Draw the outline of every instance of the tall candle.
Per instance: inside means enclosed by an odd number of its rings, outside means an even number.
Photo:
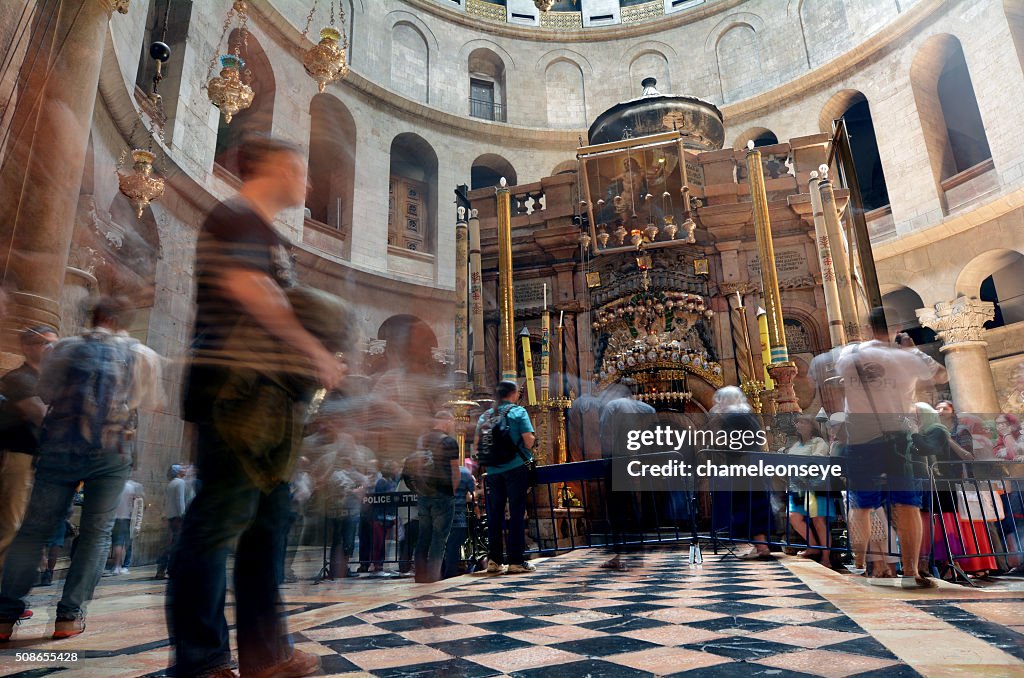
[[[766,390],[770,390],[774,389],[774,383],[769,374],[768,367],[771,363],[771,353],[767,317],[765,309],[759,307],[757,315],[759,331],[759,339],[762,361],[764,366],[763,376]]]
[[[559,320],[558,327],[561,328],[563,327],[564,314],[564,310],[561,310]]]
[[[543,282],[543,310],[547,311],[547,284]]]

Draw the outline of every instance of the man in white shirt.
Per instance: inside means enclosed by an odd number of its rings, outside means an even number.
[[[842,377],[845,393],[846,428],[849,439],[847,472],[849,484],[851,534],[870,535],[870,512],[883,505],[890,505],[900,543],[904,577],[915,579],[919,586],[931,585],[918,572],[918,558],[922,536],[920,480],[914,477],[908,450],[909,439],[906,421],[915,401],[914,395],[918,382],[929,381],[943,383],[949,381],[946,369],[915,346],[907,334],[898,334],[895,343],[888,342],[888,333],[880,307],[869,315],[869,330],[874,339],[844,348],[836,364],[836,372]],[[863,561],[867,546],[866,541],[859,539],[854,547],[858,562]]]
[[[126,550],[133,538],[131,522],[135,504],[137,499],[144,499],[144,490],[142,484],[128,478],[122,491],[118,506],[115,512],[115,520],[112,535],[112,566],[109,572],[112,575],[126,575],[130,572],[124,565]]]
[[[169,481],[164,493],[164,516],[168,523],[168,536],[165,549],[158,561],[158,568],[154,579],[165,579],[170,560],[176,546],[187,507],[191,500],[192,494],[189,483],[185,478],[186,474],[186,466],[176,464],[171,466],[168,473]]]

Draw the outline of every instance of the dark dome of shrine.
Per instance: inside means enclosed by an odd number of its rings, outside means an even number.
[[[692,96],[663,95],[656,88],[657,79],[650,77],[643,80],[643,94],[638,98],[617,104],[599,115],[589,129],[589,143],[593,145],[621,140],[627,131],[633,137],[640,137],[678,129],[685,134],[684,146],[691,149],[705,151],[722,149],[724,142],[724,129],[722,112],[714,104]]]

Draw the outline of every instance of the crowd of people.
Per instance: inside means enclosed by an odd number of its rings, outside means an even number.
[[[239,147],[240,193],[214,208],[199,231],[196,259],[196,320],[183,388],[182,417],[195,431],[195,465],[175,464],[168,469],[162,507],[167,530],[155,577],[168,580],[167,619],[178,675],[225,678],[236,675],[224,612],[228,558],[233,552],[238,667],[245,677],[308,676],[319,669],[318,657],[295,648],[288,633],[280,585],[297,579],[296,555],[309,541],[321,543],[327,554],[319,575],[325,579],[412,574],[418,582],[434,582],[477,567],[492,575],[529,573],[537,568],[526,559],[527,499],[533,479],[534,428],[514,380],[498,383],[493,406],[480,413],[472,439],[473,459],[462,458],[451,411],[434,410],[415,369],[383,374],[368,399],[344,389],[355,323],[343,301],[296,284],[285,240],[270,225],[282,210],[303,204],[307,189],[304,154],[289,144],[257,137]],[[797,417],[786,455],[843,458],[847,477],[843,488],[809,482],[730,488],[711,483],[711,529],[749,545],[733,550],[740,558],[769,558],[778,538],[806,547],[798,554],[834,566],[836,524],[846,523],[856,566],[874,578],[891,578],[895,558],[904,582],[927,587],[932,564],[945,576],[1019,571],[1024,502],[1014,479],[977,478],[955,462],[1024,462],[1024,437],[1017,417],[958,414],[952,402],[915,403],[918,384],[947,380],[945,369],[902,335],[890,343],[881,314],[871,314],[873,339],[830,352],[821,390],[842,388],[842,406],[820,418]],[[0,640],[10,640],[19,621],[32,615],[25,602],[32,585],[50,583],[74,505],[81,505],[75,542],[57,610],[53,638],[67,638],[86,631],[85,608],[103,574],[126,575],[145,503],[144,489],[132,474],[138,463],[138,412],[159,405],[163,364],[153,351],[127,335],[126,306],[111,297],[96,302],[88,331],[60,340],[52,327],[31,325],[19,334],[24,363],[0,379],[3,454],[0,461]],[[615,456],[616,429],[655,410],[613,386],[597,398],[580,397],[569,416],[570,447]],[[636,492],[614,492],[609,477],[604,495],[614,554],[604,567],[624,568],[630,530],[644,530],[644,498]],[[764,428],[740,388],[728,386],[715,393],[709,427],[752,433]],[[464,547],[483,497],[488,553],[467,563]],[[937,461],[951,467],[947,475],[928,476]],[[390,438],[388,452],[370,448],[381,437]],[[371,410],[378,429],[362,425]]]

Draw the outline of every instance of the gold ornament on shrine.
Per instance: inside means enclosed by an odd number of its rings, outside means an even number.
[[[319,92],[324,92],[327,85],[345,77],[349,71],[347,59],[348,42],[343,30],[335,26],[343,26],[345,18],[343,6],[339,0],[338,7],[338,21],[335,23],[335,8],[332,2],[330,6],[330,25],[320,30],[320,42],[307,50],[303,59],[304,68],[308,75],[317,82]],[[309,14],[303,36],[308,33],[318,3],[314,2]]]
[[[206,86],[210,102],[220,109],[224,116],[225,122],[229,124],[235,114],[250,107],[254,98],[254,91],[248,84],[251,74],[245,70],[245,62],[242,56],[242,49],[247,50],[248,39],[247,20],[247,3],[243,0],[235,0],[224,22],[218,46],[223,43],[234,18],[238,16],[238,25],[239,37],[232,48],[230,44],[228,53],[215,56],[209,66]],[[219,76],[211,77],[214,67],[219,60],[221,68]]]
[[[153,152],[142,149],[134,149],[131,153],[133,163],[132,172],[127,174],[118,171],[118,180],[120,192],[126,196],[134,207],[137,218],[141,218],[144,210],[150,203],[163,195],[166,181],[161,177],[153,174],[153,164],[156,157]]]

